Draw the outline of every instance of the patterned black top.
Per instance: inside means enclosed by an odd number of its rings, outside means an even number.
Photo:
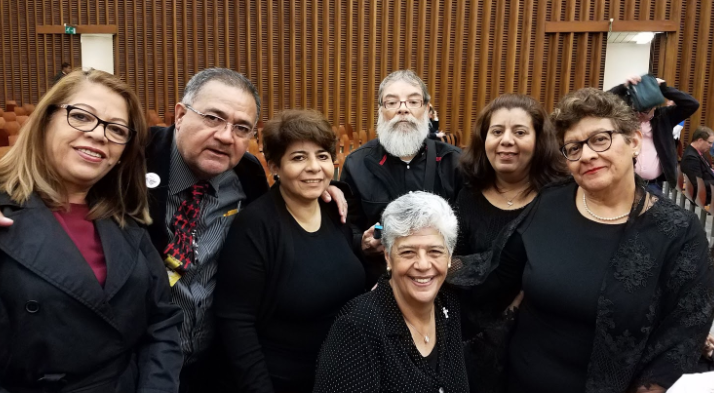
[[[387,278],[383,275],[376,289],[353,300],[344,307],[333,326],[327,339],[323,345],[319,359],[314,392],[337,393],[341,392],[360,393],[393,392],[427,393],[469,392],[461,341],[458,300],[449,289],[443,286],[435,301],[436,315],[437,344],[434,350],[439,351],[437,372],[429,364],[428,359],[422,356],[414,344],[411,334],[398,307]]]

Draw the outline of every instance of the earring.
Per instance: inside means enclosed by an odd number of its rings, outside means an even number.
[[[451,266],[451,261],[449,261],[447,267],[447,268],[451,268],[452,264]]]
[[[391,267],[389,266],[386,267],[387,272],[390,272],[391,271]]]
[[[639,151],[633,153],[633,157],[637,157],[639,155]]]
[[[273,174],[273,178],[275,182],[276,180],[276,182],[279,181],[279,176],[277,174]]]

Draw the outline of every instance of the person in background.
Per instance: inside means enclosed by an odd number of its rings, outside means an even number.
[[[24,126],[16,144],[0,161],[0,210],[16,222],[0,234],[0,392],[77,392],[88,393],[177,392],[182,361],[178,330],[182,320],[180,308],[172,303],[165,268],[143,225],[150,224],[143,150],[149,135],[138,98],[120,78],[98,70],[85,71],[77,70],[64,77],[44,95]]]
[[[692,140],[690,144],[684,151],[681,162],[681,170],[689,179],[692,183],[693,191],[693,195],[697,195],[697,178],[703,179],[706,189],[706,195],[707,205],[711,198],[711,191],[709,186],[714,184],[714,171],[708,161],[704,156],[714,146],[714,132],[710,127],[700,126],[695,131],[692,136]]]
[[[345,303],[364,291],[364,268],[352,249],[352,232],[350,226],[342,223],[336,205],[324,203],[319,199],[331,183],[336,142],[330,125],[319,112],[311,110],[285,110],[266,123],[263,132],[263,150],[271,170],[279,179],[269,192],[238,215],[231,228],[219,261],[219,274],[215,300],[219,331],[227,354],[235,392],[311,392],[313,387],[314,369],[319,349],[337,313]]]
[[[59,80],[71,72],[71,67],[70,63],[66,62],[61,63],[61,67],[60,71],[53,77],[53,85],[59,82]]]
[[[672,131],[677,124],[685,120],[695,113],[699,107],[699,102],[690,95],[667,85],[665,81],[658,78],[660,89],[664,97],[672,101],[674,105],[651,108],[642,112],[636,112],[640,125],[639,127],[643,136],[643,143],[640,156],[637,161],[636,173],[648,183],[648,189],[661,195],[663,182],[667,181],[670,185],[677,185],[677,155],[676,144],[672,135]],[[610,91],[624,100],[630,106],[631,100],[628,94],[627,86],[631,83],[635,85],[641,81],[641,76],[631,76],[623,84],[613,87]]]
[[[439,121],[438,114],[436,110],[430,102],[429,105],[429,117],[430,121],[429,126],[429,131],[428,138],[430,139],[437,140],[444,136],[443,132],[439,131]]]
[[[454,293],[442,286],[451,263],[451,258],[458,234],[457,220],[451,208],[443,198],[426,192],[414,191],[397,198],[386,207],[382,216],[384,251],[388,273],[380,278],[376,289],[355,299],[346,305],[333,325],[320,353],[314,393],[445,392],[469,392],[464,364],[459,317],[459,304]]]

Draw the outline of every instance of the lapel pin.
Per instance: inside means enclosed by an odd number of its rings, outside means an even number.
[[[148,188],[156,188],[160,183],[160,177],[155,173],[147,173],[146,176],[146,184]]]
[[[448,313],[448,309],[445,307],[443,307],[442,310],[444,314],[446,319],[448,319],[449,318]]]

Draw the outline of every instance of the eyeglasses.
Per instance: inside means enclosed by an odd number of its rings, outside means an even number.
[[[92,132],[98,125],[104,125],[104,136],[111,142],[118,144],[127,144],[137,132],[125,125],[102,120],[92,113],[84,109],[66,104],[56,106],[67,110],[67,120],[69,125],[75,129],[82,132]]]
[[[232,132],[236,137],[248,139],[252,137],[255,133],[252,127],[249,127],[245,125],[235,124],[230,123],[226,120],[218,116],[210,114],[206,114],[199,111],[187,104],[183,104],[189,109],[203,118],[204,124],[212,129],[217,130],[225,129],[226,126],[230,126]]]
[[[596,152],[603,152],[609,149],[612,144],[612,135],[617,131],[603,131],[592,135],[586,140],[565,144],[560,150],[567,160],[572,161],[577,161],[581,158],[584,144],[587,144],[590,149]]]
[[[400,101],[401,100],[395,100],[389,99],[391,100],[384,101],[382,104],[383,107],[388,110],[394,110],[399,108],[404,103],[407,109],[413,109],[422,108],[424,101],[421,99],[412,99]]]

